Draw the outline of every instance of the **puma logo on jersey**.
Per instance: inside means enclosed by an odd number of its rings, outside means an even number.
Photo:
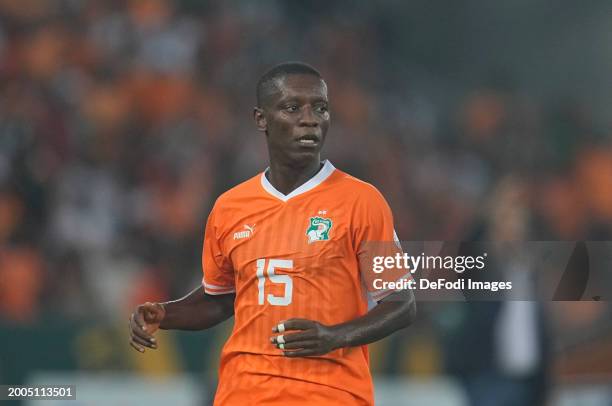
[[[254,233],[254,229],[255,225],[254,223],[252,226],[250,226],[246,224],[244,226],[244,230],[240,231],[234,233],[233,239],[235,240],[247,238],[251,237]]]

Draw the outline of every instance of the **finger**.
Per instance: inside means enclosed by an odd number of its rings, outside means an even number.
[[[319,342],[310,340],[308,341],[300,341],[288,343],[283,344],[283,349],[287,350],[306,349],[315,349],[319,344]]]
[[[282,322],[273,328],[274,333],[286,331],[291,330],[306,330],[311,328],[315,326],[315,322],[305,319],[301,319],[295,318],[297,319],[290,319]]]
[[[155,338],[146,332],[144,331],[134,323],[133,322],[130,326],[131,335],[132,334],[141,338],[149,342],[154,343],[156,342]]]
[[[152,343],[156,343],[156,341],[155,337],[151,334],[147,333],[146,331],[142,331],[142,330],[138,328],[131,330],[135,333],[134,334]]]
[[[317,349],[299,349],[301,350],[287,351],[284,352],[284,356],[289,357],[301,357],[312,356],[325,355],[323,354],[327,353]]]
[[[287,343],[296,341],[311,340],[316,338],[317,332],[314,330],[310,329],[301,332],[295,333],[285,334],[284,337],[285,342]]]
[[[142,339],[135,336],[132,336],[131,339],[132,342],[142,347],[145,347],[152,348],[152,344],[149,343]]]
[[[144,346],[154,349],[158,348],[156,344],[137,336],[134,334],[131,335],[132,341],[133,341],[138,344]]]
[[[129,344],[136,350],[141,353],[144,353],[144,348],[136,344],[132,341],[130,340]]]
[[[133,320],[137,326],[139,326],[143,331],[146,330],[146,323],[144,319],[144,306],[140,305],[141,306],[138,306],[136,311],[134,312],[132,316]]]
[[[148,334],[146,332],[146,324],[144,320],[144,315],[143,317],[141,306],[139,306],[136,311],[132,313],[131,320],[131,327],[133,330],[137,330],[144,334]]]
[[[139,322],[138,319],[143,317],[140,313],[141,312],[137,312],[132,314],[130,325],[130,330],[140,337],[154,342],[153,337],[147,332],[143,329],[142,325],[145,324],[144,321]]]
[[[284,335],[282,334],[280,335],[271,337],[270,339],[271,343],[276,344],[284,344],[285,342]]]
[[[307,331],[296,333],[284,334],[270,337],[270,341],[274,344],[281,343],[287,343],[291,342],[296,341],[310,340],[316,338],[316,332],[312,330],[305,330]]]

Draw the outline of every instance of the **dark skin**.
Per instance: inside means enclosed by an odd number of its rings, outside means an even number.
[[[320,153],[323,146],[330,123],[330,114],[328,108],[327,86],[324,81],[312,75],[292,75],[277,81],[276,91],[266,95],[262,101],[263,107],[255,107],[254,112],[254,117],[258,130],[266,134],[268,150],[270,159],[270,169],[268,173],[268,179],[275,188],[285,195],[300,186],[316,174],[321,167]],[[300,141],[303,137],[312,141],[307,143]]]
[[[328,108],[327,86],[323,80],[311,74],[292,74],[277,80],[274,87],[264,95],[259,106],[254,109],[254,118],[258,129],[266,134],[270,163],[268,179],[273,186],[283,194],[288,194],[310,179],[322,166],[320,155],[330,123],[330,114]],[[320,356],[340,348],[364,345],[377,341],[411,324],[416,316],[416,304],[411,290],[403,290],[389,295],[365,315],[343,323],[332,325],[325,325],[314,320],[300,319],[279,320],[279,324],[272,328],[270,337],[262,337],[281,350],[286,357]],[[159,329],[200,330],[215,326],[233,315],[235,294],[207,295],[202,287],[198,287],[182,299],[163,303],[146,303],[138,306],[129,318],[130,345],[142,353],[146,348],[157,349],[157,344],[153,334]]]

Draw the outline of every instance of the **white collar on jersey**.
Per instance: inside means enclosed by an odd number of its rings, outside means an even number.
[[[263,188],[271,195],[285,202],[294,197],[304,193],[316,187],[324,181],[334,172],[335,168],[329,160],[325,160],[323,166],[312,178],[288,194],[285,195],[276,189],[269,181],[265,175],[269,170],[269,166],[261,175],[261,183]]]

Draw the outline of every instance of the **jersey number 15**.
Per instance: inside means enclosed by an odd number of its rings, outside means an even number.
[[[293,282],[291,276],[287,275],[275,275],[275,268],[292,269],[293,267],[293,261],[285,259],[269,259],[266,267],[266,259],[258,259],[256,263],[257,267],[258,297],[258,304],[263,305],[266,298],[271,305],[282,306],[288,306],[292,301]],[[277,284],[284,284],[284,296],[275,296],[272,294],[265,295],[266,274],[270,282]]]

